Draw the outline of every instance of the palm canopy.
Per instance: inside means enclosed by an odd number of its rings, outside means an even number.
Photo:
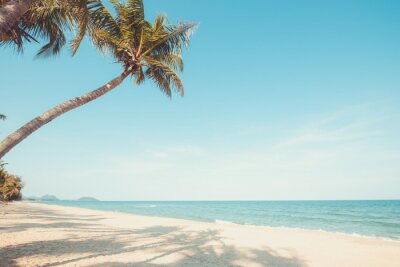
[[[115,0],[111,0],[116,12],[114,17],[100,1],[92,1],[88,7],[90,12],[89,21],[90,26],[88,27],[91,40],[98,49],[106,54],[111,54],[117,61],[123,65],[125,73],[132,75],[134,77],[136,84],[140,84],[147,78],[152,80],[170,97],[172,93],[172,89],[174,89],[183,95],[184,89],[182,82],[177,73],[183,71],[182,48],[187,46],[191,35],[196,25],[193,23],[180,23],[176,25],[169,22],[165,15],[158,15],[153,24],[145,19],[144,11],[143,0],[129,0],[124,3],[119,2]],[[79,45],[80,41],[78,40],[72,44],[74,51]]]
[[[86,31],[96,47],[102,52],[111,54],[123,67],[123,71],[120,75],[99,88],[83,95],[66,101],[54,107],[33,119],[5,138],[0,144],[0,158],[35,131],[65,113],[88,103],[104,95],[117,87],[130,75],[134,78],[136,83],[140,84],[147,78],[155,81],[162,91],[171,96],[174,89],[183,95],[184,89],[182,82],[177,73],[183,70],[182,50],[188,43],[192,32],[196,25],[192,23],[180,23],[176,25],[169,22],[165,16],[161,15],[157,16],[153,24],[145,20],[143,2],[142,0],[129,0],[123,3],[111,0],[116,12],[114,17],[99,0],[87,0],[89,4],[84,7],[88,15],[81,25],[83,30],[72,43],[73,53],[78,48]]]
[[[38,55],[44,56],[58,54],[63,46],[66,44],[66,39],[65,32],[76,28],[78,31],[77,39],[84,35],[87,29],[85,23],[88,14],[87,10],[87,6],[90,1],[86,0],[38,0],[33,3],[20,19],[6,32],[0,34],[0,45],[10,45],[16,47],[17,51],[22,52],[24,43],[33,41],[38,42],[39,38],[48,42],[39,50]],[[5,6],[10,0],[0,0],[0,7]]]
[[[6,116],[2,114],[0,114],[0,120],[5,120],[6,118]]]

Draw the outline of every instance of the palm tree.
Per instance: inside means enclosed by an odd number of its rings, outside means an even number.
[[[188,44],[192,31],[196,25],[191,23],[170,24],[164,15],[158,15],[153,24],[145,20],[143,0],[130,0],[125,4],[112,0],[116,13],[115,18],[100,1],[93,1],[90,7],[91,14],[88,23],[92,26],[89,33],[93,43],[101,52],[112,55],[118,63],[122,65],[123,70],[121,74],[101,87],[88,93],[64,102],[45,112],[32,120],[4,139],[0,144],[0,159],[11,149],[32,133],[49,122],[63,114],[98,98],[111,91],[119,85],[130,75],[134,78],[136,84],[140,85],[146,78],[153,80],[166,95],[171,96],[173,88],[183,96],[184,90],[182,82],[177,73],[183,71],[183,62],[181,54],[183,47]],[[75,49],[79,43],[73,44]]]
[[[0,114],[0,120],[5,120],[6,118],[6,116],[2,114]]]
[[[21,194],[21,190],[23,186],[22,182],[20,177],[10,174],[8,172],[4,170],[4,163],[0,162],[0,201],[5,201],[20,200],[22,196]]]
[[[21,199],[21,190],[23,186],[20,177],[11,174],[7,172],[4,168],[6,164],[0,161],[0,201],[8,201],[17,200]]]
[[[87,28],[88,4],[93,0],[44,0],[30,1],[0,0],[0,45],[11,45],[16,47],[18,52],[22,51],[23,43],[33,41],[38,42],[39,39],[44,39],[47,43],[39,50],[38,55],[43,55],[58,54],[66,42],[66,38],[64,32],[76,28],[78,32],[76,42],[80,42],[86,32]],[[9,12],[4,14],[4,9]]]
[[[0,4],[0,36],[8,32],[13,28],[15,23],[20,20],[23,15],[27,12],[30,7],[36,0],[12,0],[8,1],[1,1]]]

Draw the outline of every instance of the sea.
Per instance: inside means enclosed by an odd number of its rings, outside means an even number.
[[[176,218],[218,223],[238,224],[252,226],[262,226],[286,228],[308,229],[364,236],[379,237],[400,241],[400,200],[362,200],[318,201],[73,201],[61,200],[59,201],[41,201],[48,204],[71,206],[97,210],[121,212],[143,215]]]

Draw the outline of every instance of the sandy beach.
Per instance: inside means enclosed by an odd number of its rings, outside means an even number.
[[[7,266],[364,266],[400,266],[400,242],[374,238],[362,237],[319,231],[246,226],[231,224],[208,223],[176,219],[142,216],[112,212],[105,212],[72,207],[57,206],[27,202],[16,202],[1,207],[0,233],[0,266]]]

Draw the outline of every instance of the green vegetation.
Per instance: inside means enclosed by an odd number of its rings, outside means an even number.
[[[6,201],[20,200],[22,196],[21,191],[23,185],[21,181],[20,177],[10,174],[4,169],[4,163],[0,163],[0,201]]]
[[[183,95],[184,89],[181,81],[176,71],[183,71],[183,63],[181,55],[183,45],[187,45],[192,31],[196,24],[188,23],[181,23],[177,25],[171,24],[164,15],[158,15],[153,24],[146,20],[145,21],[143,0],[132,0],[125,4],[113,1],[117,16],[113,17],[111,14],[103,5],[97,4],[96,9],[91,16],[97,26],[91,30],[90,35],[93,43],[100,52],[113,56],[115,60],[121,64],[124,70],[123,74],[125,77],[129,75],[133,76],[137,85],[139,85],[147,78],[153,80],[159,87],[163,91],[170,97],[172,93],[170,88],[173,88]]]
[[[23,49],[24,42],[38,42],[42,40],[46,42],[37,54],[42,56],[58,54],[63,46],[66,44],[66,40],[65,31],[69,32],[74,29],[77,33],[74,43],[79,43],[85,34],[88,25],[87,20],[88,11],[87,6],[93,0],[40,0],[34,1],[30,0],[20,1],[0,0],[0,45],[7,45],[14,46],[20,53]]]
[[[5,120],[6,118],[6,116],[2,114],[0,114],[0,120]]]
[[[89,93],[64,102],[35,118],[7,137],[0,144],[0,159],[15,146],[39,128],[56,118],[69,111],[101,97],[118,86],[129,76],[133,77],[138,86],[146,79],[153,80],[166,95],[171,96],[174,89],[183,96],[184,88],[178,73],[183,71],[182,49],[187,46],[192,32],[196,25],[191,23],[181,23],[177,25],[170,23],[164,15],[158,15],[153,24],[145,19],[143,0],[130,0],[122,3],[115,0],[111,1],[115,10],[115,17],[100,1],[90,0],[86,6],[87,16],[81,17],[80,24],[83,30],[79,33],[87,33],[95,47],[104,54],[109,54],[122,66],[122,73],[118,76],[103,86]],[[77,37],[71,45],[74,52],[78,47],[83,35]]]

